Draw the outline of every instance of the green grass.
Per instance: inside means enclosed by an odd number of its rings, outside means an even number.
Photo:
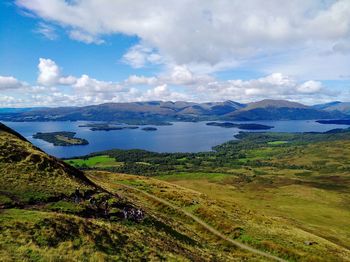
[[[187,231],[166,219],[154,219],[150,217],[140,224],[111,222],[99,219],[86,219],[71,215],[18,209],[8,209],[1,212],[0,220],[0,253],[1,261],[143,261],[198,261],[218,255],[217,250],[209,245],[200,244],[198,236]],[[220,255],[222,261],[228,261],[233,257],[224,253]],[[237,257],[242,258],[249,256],[235,251]]]
[[[83,205],[61,200],[61,201],[56,202],[52,203],[47,206],[47,209],[54,211],[57,211],[67,213],[71,213],[73,214],[78,213],[84,211],[84,209]]]
[[[268,145],[273,145],[271,146],[276,145],[281,145],[286,144],[289,142],[287,141],[271,141],[273,142],[268,142]]]
[[[0,195],[0,205],[4,205],[11,204],[12,202],[11,198],[9,198],[9,197],[5,195],[1,195],[1,192]]]
[[[294,183],[293,180],[285,180],[289,177],[294,177],[294,170],[284,172],[279,171],[280,175],[272,172],[268,172],[259,179],[253,179],[247,183],[238,176],[225,176],[218,179],[212,179],[210,173],[200,177],[196,175],[189,174],[161,176],[160,179],[200,192],[216,200],[221,203],[235,203],[260,213],[271,216],[283,217],[291,224],[306,230],[342,246],[350,247],[349,237],[350,235],[350,210],[344,202],[346,198],[350,196],[349,192],[347,193],[323,189],[306,185],[299,185]],[[266,181],[273,181],[273,183],[266,183]],[[212,178],[217,178],[214,174]]]
[[[78,186],[82,191],[96,189],[82,181],[74,170],[12,135],[0,131],[0,204],[4,209],[0,210],[0,256],[3,261],[23,261],[88,260],[92,261],[139,260],[201,261],[206,259],[214,261],[247,260],[260,261],[261,258],[231,246],[219,239],[177,210],[149,198],[137,191],[126,189],[123,185],[131,186],[165,200],[195,215],[227,236],[290,261],[347,261],[350,256],[350,201],[350,139],[333,139],[339,135],[283,134],[248,134],[239,141],[229,142],[217,148],[217,152],[190,154],[159,154],[139,150],[123,151],[118,150],[95,156],[65,161],[79,167],[89,167],[95,169],[85,173],[89,178],[108,191],[123,197],[121,203],[133,203],[147,212],[147,218],[140,224],[129,221],[118,222],[99,218],[84,218],[84,209],[89,207],[88,200],[78,204],[73,203],[71,195]],[[156,178],[96,171],[114,167],[132,173],[155,176]],[[33,210],[9,209],[5,205],[23,202],[20,206]],[[93,194],[98,203],[103,202],[107,193]],[[304,244],[311,241],[317,243],[311,246]],[[118,201],[114,198],[108,198],[110,202]]]
[[[102,156],[98,156],[90,157],[86,159],[75,159],[65,160],[65,162],[72,165],[76,167],[103,167],[118,166],[122,164],[117,162],[116,161],[114,158],[110,157],[107,155],[100,155]]]
[[[82,173],[75,169],[54,158],[49,156],[27,142],[22,140],[11,134],[0,131],[0,190],[5,194],[0,194],[11,198],[13,202],[21,202],[25,203],[32,202],[45,201],[52,198],[72,195],[77,187],[83,192],[94,189],[88,182]]]
[[[341,207],[341,194],[332,193],[319,189],[311,189],[305,186],[287,186],[275,188],[254,182],[247,186],[235,180],[234,175],[204,174],[177,174],[166,176],[161,176],[162,181],[152,178],[128,175],[90,172],[89,177],[109,190],[118,193],[143,204],[145,208],[159,217],[163,215],[181,223],[187,230],[192,231],[205,238],[214,246],[218,245],[209,233],[199,227],[191,221],[172,210],[150,200],[137,192],[123,189],[119,184],[131,185],[183,208],[199,217],[225,234],[255,247],[275,254],[290,261],[321,261],[325,259],[330,261],[345,260],[344,254],[350,254],[346,247],[348,243],[349,213],[347,207]],[[314,241],[318,243],[311,247],[303,244],[308,241]],[[339,221],[336,226],[333,221]],[[336,218],[341,215],[341,219]],[[225,246],[225,242],[220,245]]]
[[[163,175],[157,176],[157,179],[170,181],[183,180],[202,180],[202,179],[214,182],[218,181],[222,181],[223,179],[231,176],[230,174],[216,173],[198,173],[180,172],[182,173],[178,173],[169,175]]]

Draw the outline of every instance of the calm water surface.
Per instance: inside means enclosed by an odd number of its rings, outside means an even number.
[[[147,132],[140,129],[129,130],[101,131],[90,131],[88,127],[78,127],[80,125],[92,122],[80,121],[74,122],[65,121],[61,122],[3,122],[21,134],[34,144],[49,154],[59,157],[69,157],[85,155],[94,152],[111,149],[143,149],[158,152],[191,152],[210,151],[212,147],[233,139],[235,134],[242,130],[235,128],[226,128],[211,126],[207,126],[205,122],[199,122],[195,123],[189,122],[176,122],[171,126],[157,126],[157,131],[151,132]],[[270,131],[277,132],[322,132],[337,128],[345,128],[348,126],[340,125],[324,125],[311,120],[304,121],[253,121],[257,123],[274,126]],[[38,132],[55,132],[57,131],[72,131],[77,133],[77,137],[84,138],[89,141],[89,145],[81,146],[70,146],[68,147],[56,146],[41,140],[33,139],[32,135]]]

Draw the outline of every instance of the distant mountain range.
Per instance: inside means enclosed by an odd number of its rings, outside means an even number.
[[[350,115],[350,102],[342,102],[336,101],[334,102],[327,103],[325,104],[321,104],[313,106],[314,109],[318,109],[327,111],[331,112],[332,111],[337,111],[345,114]]]
[[[350,117],[350,103],[334,102],[310,106],[284,100],[267,100],[243,104],[233,101],[217,102],[199,103],[179,101],[175,102],[150,101],[146,102],[114,103],[109,103],[80,107],[37,108],[15,109],[0,109],[0,120],[7,121],[63,121],[67,120],[74,121],[80,120],[95,121],[109,121],[150,123],[159,123],[169,121],[185,121],[218,120],[246,121],[253,120],[297,120],[320,119],[341,119]]]

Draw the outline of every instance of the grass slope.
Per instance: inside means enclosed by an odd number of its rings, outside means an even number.
[[[96,184],[86,177],[84,173],[73,168],[67,164],[47,155],[33,146],[28,142],[7,129],[3,128],[0,132],[0,261],[143,261],[241,261],[247,259],[262,261],[259,256],[225,245],[220,248],[211,245],[204,236],[184,226],[186,221],[175,219],[167,216],[162,212],[154,212],[141,202],[119,194],[113,190],[109,191],[102,189],[103,183]],[[144,219],[137,221],[133,218],[123,219],[119,216],[126,207],[131,211],[141,207],[146,211]],[[78,186],[82,195],[78,201],[74,200],[74,192]],[[105,202],[109,203],[109,209],[102,209]]]
[[[161,154],[137,150],[124,151],[114,150],[103,152],[106,166],[90,164],[90,168],[103,170],[127,172],[131,174],[142,174],[146,176],[152,176],[158,180],[142,177],[104,175],[93,179],[111,190],[114,182],[116,189],[121,190],[118,184],[125,183],[173,202],[192,212],[228,235],[234,236],[234,226],[239,227],[242,234],[237,238],[243,242],[278,255],[288,260],[326,261],[349,261],[350,240],[350,211],[349,207],[350,191],[350,130],[335,130],[325,133],[305,133],[299,134],[277,133],[241,133],[238,141],[231,141],[217,147],[215,152],[191,154]],[[196,193],[206,197],[199,209]],[[140,202],[145,204],[147,200],[129,191],[130,197],[141,198]],[[98,157],[98,153],[93,156],[86,157],[84,161]],[[260,245],[268,241],[268,248]],[[175,184],[181,187],[172,188]],[[156,180],[172,183],[167,184]],[[148,206],[152,210],[152,203]],[[160,206],[158,211],[164,210]],[[116,162],[111,162],[114,157]],[[182,191],[185,187],[187,191]]]
[[[90,179],[112,191],[139,202],[143,204],[149,213],[155,214],[159,217],[167,217],[173,228],[178,228],[179,224],[187,230],[194,232],[197,236],[202,238],[202,242],[207,242],[223,255],[234,256],[237,251],[235,247],[217,237],[197,223],[187,217],[176,209],[170,208],[162,203],[154,200],[135,190],[130,190],[130,186],[167,201],[198,217],[230,238],[249,245],[260,250],[276,255],[288,261],[324,261],[349,261],[350,250],[300,227],[296,223],[292,223],[287,217],[279,215],[275,212],[265,212],[255,206],[250,206],[245,202],[241,201],[242,196],[237,199],[238,194],[229,194],[233,189],[224,185],[220,186],[217,182],[222,182],[222,178],[215,177],[216,183],[205,182],[198,180],[198,174],[193,181],[189,179],[182,183],[183,180],[173,180],[177,185],[156,179],[138,176],[91,171],[88,175]],[[311,246],[306,243],[316,243]],[[165,180],[171,179],[162,177]]]
[[[74,193],[75,189],[78,188],[83,192],[94,190],[95,188],[91,182],[84,176],[82,172],[44,153],[25,140],[15,134],[0,130],[0,195],[9,197],[19,202],[24,203],[40,201],[45,201],[51,198],[62,196],[69,196]]]

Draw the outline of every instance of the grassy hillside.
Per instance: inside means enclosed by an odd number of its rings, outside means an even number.
[[[28,142],[22,137],[13,132],[9,133],[7,128],[1,127],[0,132],[0,194],[3,198],[10,197],[13,201],[24,204],[29,202],[46,201],[52,198],[72,195],[78,187],[82,192],[87,192],[95,189],[91,182],[84,176],[82,172],[46,154]],[[0,205],[5,203],[0,202]]]
[[[120,184],[127,184],[167,200],[191,212],[231,237],[255,247],[275,254],[287,260],[324,261],[348,261],[350,256],[350,210],[348,205],[350,197],[350,130],[335,130],[325,133],[241,133],[238,141],[232,141],[216,147],[214,152],[191,154],[160,154],[137,150],[124,151],[113,150],[82,159],[66,160],[75,165],[93,170],[89,177],[107,188],[126,194]],[[108,173],[96,173],[96,169],[100,170],[119,171],[150,176],[151,178],[137,176],[115,175]],[[132,192],[128,189],[127,194],[145,204],[146,200],[137,192]]]
[[[109,190],[123,195],[144,205],[148,212],[167,218],[175,229],[179,221],[187,231],[191,231],[202,237],[221,254],[229,254],[234,257],[238,250],[234,249],[226,242],[212,234],[202,226],[195,222],[180,210],[171,208],[164,203],[151,198],[148,194],[169,202],[179,207],[184,211],[195,215],[209,225],[219,230],[226,236],[258,249],[278,256],[289,261],[325,261],[349,261],[350,251],[345,247],[326,238],[318,231],[313,232],[307,227],[302,227],[300,221],[293,221],[294,213],[286,213],[298,206],[298,203],[283,212],[277,212],[274,206],[278,202],[271,197],[259,203],[265,192],[262,188],[254,195],[249,196],[249,192],[236,192],[235,187],[229,181],[230,177],[222,174],[184,174],[160,178],[172,183],[163,182],[153,178],[93,171],[89,173],[89,177]],[[337,220],[339,224],[348,225],[349,214],[344,211],[340,213],[334,213],[333,216],[346,215],[341,219]],[[347,229],[339,225],[328,229],[343,235],[345,241]],[[278,201],[285,204],[293,203],[293,199],[286,196]],[[298,202],[312,202],[307,198],[309,193],[305,191],[305,197]],[[326,205],[326,203],[322,203],[309,212],[316,211],[319,206]],[[305,203],[303,207],[311,207],[311,203]],[[314,221],[314,217],[310,217],[306,222]],[[334,207],[327,210],[332,212],[338,208]],[[322,217],[327,211],[322,213],[316,216]],[[291,187],[288,192],[293,195]],[[283,196],[287,191],[279,193]],[[301,189],[296,192],[301,195]],[[266,194],[266,199],[271,194]]]
[[[265,260],[262,256],[236,248],[231,244],[226,244],[221,247],[214,245],[205,230],[194,231],[190,228],[186,227],[187,219],[178,219],[170,217],[161,210],[156,212],[145,202],[116,191],[111,187],[105,187],[103,181],[97,180],[92,181],[82,172],[42,152],[17,134],[1,125],[0,138],[0,252],[1,261],[138,261],[142,260],[153,261],[240,261],[246,259],[258,261]],[[136,216],[136,212],[141,212],[142,216]]]
[[[240,133],[241,140],[229,142],[217,147],[215,152],[194,154],[161,154],[138,150],[125,151],[113,150],[80,159],[61,161],[47,155],[7,128],[2,126],[0,133],[0,256],[2,261],[137,261],[142,259],[153,261],[324,261],[350,261],[350,212],[348,202],[350,195],[350,148],[349,131],[334,131],[326,133],[287,134],[265,133]],[[134,175],[107,172],[112,170],[123,170]],[[80,171],[68,165],[72,164],[86,171]],[[134,176],[135,172],[148,176]],[[136,212],[141,212],[141,217],[135,216]]]

